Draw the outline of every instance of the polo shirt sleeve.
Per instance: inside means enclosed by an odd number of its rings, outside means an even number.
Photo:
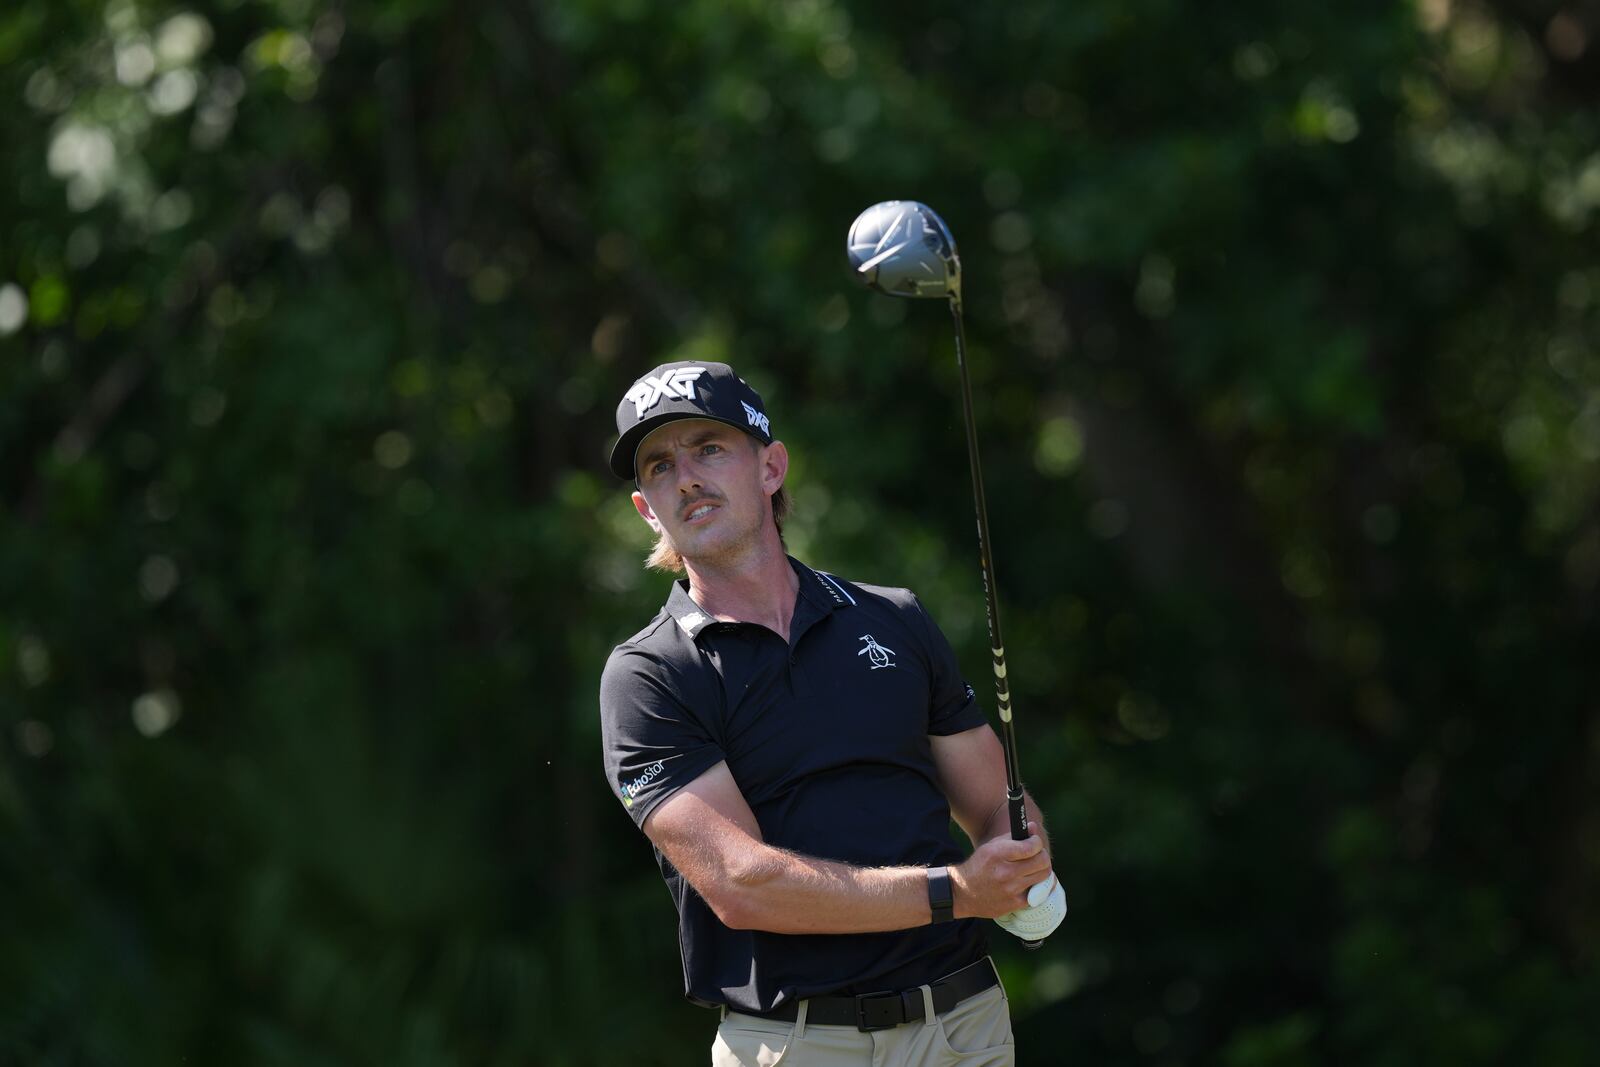
[[[720,696],[702,681],[698,684],[665,659],[644,650],[623,646],[613,651],[602,674],[599,696],[604,764],[610,787],[640,828],[655,807],[726,757],[710,722]]]
[[[986,719],[973,688],[964,678],[950,644],[919,599],[913,595],[912,602],[924,632],[931,672],[931,696],[928,733],[943,736],[959,733],[985,724]]]

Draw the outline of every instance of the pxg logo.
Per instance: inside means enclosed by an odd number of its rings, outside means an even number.
[[[663,397],[674,396],[692,400],[695,396],[694,381],[705,372],[705,367],[683,367],[671,370],[660,376],[647,376],[635,383],[626,395],[626,399],[633,401],[636,407],[636,417],[642,418],[647,410],[656,405]]]

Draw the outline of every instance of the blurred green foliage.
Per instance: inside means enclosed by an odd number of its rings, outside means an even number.
[[[984,662],[982,613],[946,317],[852,288],[841,243],[857,210],[891,196],[932,202],[963,243],[973,364],[1028,780],[1048,813],[1074,913],[1046,951],[1024,956],[997,934],[1024,1063],[1581,1064],[1600,1046],[1600,723],[1594,662],[1600,553],[1600,271],[1593,254],[1600,195],[1600,22],[1591,9],[1524,0],[1182,5],[1167,0],[895,4],[223,0],[208,5],[26,1],[0,11],[0,980],[0,1063],[24,1065],[700,1063],[713,1019],[681,1002],[673,913],[652,862],[600,775],[594,685],[606,652],[653,613],[666,584],[641,572],[647,532],[601,463],[615,399],[638,372],[666,358],[729,358],[763,391],[795,456],[790,546],[820,567],[919,590],[976,673]]]

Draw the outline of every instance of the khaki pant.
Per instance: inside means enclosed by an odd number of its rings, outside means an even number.
[[[731,1011],[725,1013],[712,1048],[712,1067],[917,1067],[1015,1067],[1015,1051],[1004,989],[998,985],[964,1000],[939,1017],[933,1014],[930,987],[922,986],[926,1018],[890,1029],[863,1032],[851,1026],[806,1025],[807,1002],[801,1001],[795,1022],[771,1020]]]

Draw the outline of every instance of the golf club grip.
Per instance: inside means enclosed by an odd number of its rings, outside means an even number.
[[[1028,837],[1026,805],[1023,792],[1019,786],[1007,790],[1007,804],[1011,834],[1014,840],[1024,840]]]
[[[1028,836],[1027,825],[1026,800],[1020,787],[1007,793],[1007,804],[1013,840],[1024,840]],[[1038,950],[1044,942],[1023,940],[1021,945],[1028,950]]]
[[[1020,789],[1007,792],[1007,805],[1012,836],[1016,840],[1024,840],[1028,836],[1026,806],[1024,795]],[[1036,950],[1042,945],[1042,941],[1024,941],[1022,943],[1025,949]]]

